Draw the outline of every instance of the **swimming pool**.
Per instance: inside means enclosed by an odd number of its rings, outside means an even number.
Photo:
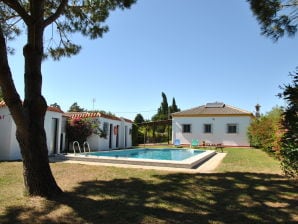
[[[86,155],[97,156],[105,156],[118,158],[120,157],[129,158],[150,159],[162,160],[181,161],[183,160],[202,153],[206,151],[202,150],[184,149],[170,149],[172,148],[156,149],[143,148],[139,149],[127,150],[96,152],[89,153]]]
[[[173,167],[171,168],[183,168],[192,169],[197,167],[216,154],[215,150],[208,150],[186,149],[173,149],[165,148],[161,149],[151,148],[143,148],[139,149],[128,149],[120,150],[104,151],[94,152],[83,154],[68,154],[64,156],[64,160],[70,160],[88,162],[110,163],[115,164],[124,164],[146,166]]]

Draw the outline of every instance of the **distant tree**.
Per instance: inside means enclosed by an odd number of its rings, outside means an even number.
[[[137,144],[143,143],[144,140],[145,128],[144,126],[140,126],[141,123],[146,122],[141,114],[137,114],[134,120],[134,122],[132,128],[132,141],[134,146],[139,145]]]
[[[49,106],[57,108],[61,110],[60,104],[59,106],[56,102],[54,103]]]
[[[282,140],[282,148],[281,150],[282,162],[281,164],[284,171],[288,176],[297,177],[298,175],[298,71],[296,71],[295,74],[290,74],[293,78],[293,83],[283,86],[283,92],[278,95],[283,98],[288,104],[283,114],[284,118],[283,123],[284,128],[286,131]]]
[[[170,113],[173,113],[181,111],[180,110],[176,104],[175,98],[173,98],[172,103],[173,104],[169,107],[170,109]]]
[[[140,142],[138,140],[141,133],[142,136],[142,134],[139,130],[139,128],[137,124],[135,123],[133,123],[132,126],[132,144],[133,146],[137,146]]]
[[[281,124],[282,118],[282,114],[283,110],[279,107],[275,107],[267,114],[253,120],[248,129],[248,135],[250,142],[251,146],[258,148],[261,148],[265,150],[270,153],[272,153],[277,156],[279,156],[281,144],[281,138],[283,134],[283,129]]]
[[[85,109],[80,107],[77,103],[78,102],[76,102],[72,104],[69,109],[68,112],[85,112],[86,110]]]
[[[157,111],[157,115],[156,113],[152,118],[153,121],[161,120],[165,120],[168,119],[169,112],[169,108],[166,95],[163,91],[162,94],[162,101],[160,106]]]
[[[142,115],[141,114],[137,114],[134,120],[134,123],[137,124],[143,123],[145,121]]]
[[[159,114],[161,115],[162,119],[167,119],[169,114],[169,108],[167,100],[167,97],[165,93],[163,91],[162,93],[162,101],[161,105],[159,109]]]
[[[176,112],[180,111],[180,110],[176,104],[176,102],[175,98],[173,98],[172,103],[172,105],[170,107],[171,111],[170,109],[171,112]]]
[[[173,98],[172,105],[170,106],[168,105],[166,93],[162,92],[162,101],[160,106],[158,109],[156,114],[152,117],[152,121],[161,121],[170,119],[170,113],[179,111],[179,109],[177,105],[176,104],[175,98]],[[169,141],[169,134],[171,131],[171,126],[167,124],[168,125],[162,124],[158,124],[160,125],[154,125],[150,128],[152,131],[152,138],[154,142],[160,142]]]
[[[251,9],[261,26],[262,35],[269,37],[276,41],[281,37],[282,37],[286,34],[289,36],[294,36],[297,31],[298,13],[298,4],[297,0],[290,0],[286,1],[282,0],[247,0],[250,4]]]
[[[110,12],[117,9],[128,9],[136,0],[94,0],[90,1],[80,0],[65,0],[53,1],[31,0],[2,0],[0,5],[0,86],[3,91],[3,98],[10,111],[12,117],[16,125],[16,137],[21,150],[23,165],[23,172],[25,191],[30,195],[49,197],[62,193],[60,188],[57,184],[52,174],[49,164],[46,134],[44,127],[44,120],[48,105],[42,93],[42,61],[48,56],[56,60],[66,56],[69,57],[80,52],[81,46],[74,42],[71,38],[77,33],[89,38],[94,39],[101,38],[108,30],[108,26],[104,23],[108,17]],[[24,99],[22,100],[16,89],[9,63],[8,54],[11,53],[11,49],[8,45],[9,41],[15,40],[22,31],[26,35],[25,44],[22,50],[24,58]],[[53,32],[44,32],[50,27]],[[45,49],[44,40],[49,40],[47,44]],[[47,33],[51,37],[45,37]]]

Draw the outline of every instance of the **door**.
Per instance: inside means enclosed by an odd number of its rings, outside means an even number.
[[[109,149],[113,148],[112,147],[113,133],[113,126],[114,125],[110,124],[109,133]]]
[[[116,148],[120,147],[119,146],[119,125],[118,125],[114,127],[115,129],[114,133],[116,136],[115,135],[116,139]]]
[[[51,142],[50,146],[51,148],[50,152],[53,154],[57,154],[58,152],[58,125],[59,119],[57,118],[52,118],[51,131]]]
[[[127,147],[127,126],[125,126],[124,140],[124,143],[126,149]]]

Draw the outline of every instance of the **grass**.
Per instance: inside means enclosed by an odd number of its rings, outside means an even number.
[[[216,224],[233,223],[298,223],[297,190],[297,181],[286,179],[281,173],[278,162],[260,150],[244,149],[224,149],[228,154],[214,173],[204,174],[196,174],[174,173],[162,171],[84,165],[60,163],[52,163],[51,167],[58,183],[65,192],[62,196],[49,200],[37,197],[23,197],[22,166],[21,162],[0,162],[0,223],[73,223],[182,223],[212,223]]]
[[[228,149],[224,149],[224,152],[227,152],[228,154],[217,170],[219,172],[244,172],[269,173],[282,174],[279,161],[273,158],[268,156],[264,151],[257,149],[245,149],[232,148]]]

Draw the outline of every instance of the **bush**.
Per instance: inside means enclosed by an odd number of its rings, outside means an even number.
[[[85,142],[88,136],[89,137],[93,132],[92,126],[90,121],[86,119],[76,118],[72,119],[69,119],[67,125],[66,129],[67,133],[68,139],[71,143],[73,141],[77,141],[81,144],[83,144],[84,140]]]
[[[106,137],[106,133],[102,131],[99,127],[99,123],[97,120],[93,120],[88,118],[81,119],[83,118],[76,118],[72,119],[69,119],[67,123],[66,130],[69,143],[73,141],[77,141],[81,144],[83,144],[91,134],[96,134],[101,137]]]
[[[281,162],[281,166],[284,172],[287,176],[293,177],[297,177],[298,175],[298,150],[297,143],[291,142],[293,141],[289,140],[283,142],[283,146],[281,150],[281,155],[282,157]]]
[[[281,152],[282,160],[281,164],[282,168],[286,175],[293,177],[298,177],[298,73],[296,70],[295,74],[290,74],[293,78],[292,84],[287,85],[283,87],[284,92],[279,95],[287,101],[287,106],[283,115],[284,116],[283,125],[285,130],[286,130],[285,134],[282,139],[282,147]]]
[[[258,148],[261,148],[268,152],[277,155],[275,156],[279,156],[280,151],[281,147],[281,139],[283,135],[283,130],[281,124],[282,115],[281,117],[282,112],[281,108],[275,107],[277,108],[274,108],[268,113],[267,114],[255,119],[250,125],[248,129],[248,136],[251,146]]]

